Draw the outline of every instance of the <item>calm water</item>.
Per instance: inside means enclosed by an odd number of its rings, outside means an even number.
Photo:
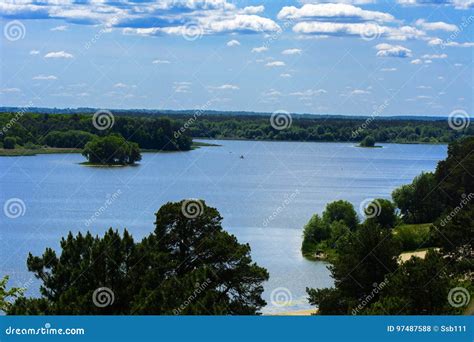
[[[84,158],[78,154],[40,155],[32,157],[0,157],[0,204],[11,198],[23,199],[26,207],[25,215],[14,219],[8,218],[2,212],[0,230],[0,275],[11,274],[11,284],[26,286],[29,294],[37,294],[39,285],[26,270],[25,262],[28,252],[38,255],[48,246],[57,248],[61,237],[69,231],[89,230],[100,234],[109,227],[129,229],[137,240],[153,231],[154,214],[163,203],[188,198],[204,198],[208,204],[217,208],[224,218],[224,227],[241,241],[250,243],[254,260],[269,270],[271,279],[266,283],[264,296],[269,304],[264,311],[269,312],[308,308],[305,298],[305,287],[331,287],[332,281],[324,262],[311,262],[302,258],[300,251],[302,227],[314,213],[320,213],[328,202],[340,199],[350,200],[358,210],[360,202],[368,198],[389,197],[392,190],[398,186],[409,182],[422,171],[434,170],[437,162],[446,157],[446,145],[406,145],[388,144],[376,149],[362,149],[346,143],[253,142],[247,141],[219,141],[220,147],[207,147],[184,153],[146,153],[138,167],[118,168],[95,168],[78,165]],[[285,296],[291,294],[292,304],[283,308],[271,304],[271,292]],[[105,203],[108,198],[111,203],[90,226],[86,223]]]

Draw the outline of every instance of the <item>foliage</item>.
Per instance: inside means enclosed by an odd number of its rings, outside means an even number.
[[[367,136],[361,141],[360,146],[363,147],[374,147],[375,145],[375,141],[374,137],[370,136]]]
[[[342,221],[351,230],[356,230],[358,223],[358,218],[353,206],[350,202],[342,200],[338,200],[328,204],[323,214],[323,218],[324,222],[330,224],[336,221]]]
[[[17,141],[15,137],[6,137],[3,141],[3,148],[6,149],[14,149]]]
[[[401,225],[397,226],[394,230],[394,235],[395,239],[399,242],[403,251],[413,251],[422,248],[427,247],[431,244],[430,233],[430,228],[431,224],[413,224],[411,225]]]
[[[44,143],[48,146],[52,147],[65,148],[85,148],[83,147],[97,135],[87,132],[75,130],[70,131],[53,131],[47,134],[44,139]]]
[[[24,289],[15,287],[13,287],[8,290],[7,289],[7,285],[9,278],[10,277],[6,276],[1,279],[0,280],[0,312],[7,312],[11,307],[14,300],[21,297],[24,292]]]
[[[25,113],[20,116],[15,113],[0,113],[0,127],[8,126],[10,130],[4,135],[0,135],[0,142],[4,142],[7,137],[15,137],[18,145],[22,146],[28,142],[38,145],[45,143],[52,147],[80,147],[85,144],[90,137],[88,134],[104,136],[111,134],[120,134],[127,140],[138,144],[141,148],[167,151],[190,150],[192,141],[188,131],[180,132],[184,122],[156,116],[147,117],[114,115],[114,124],[106,130],[98,130],[93,124],[93,117],[89,114],[41,114]]]
[[[60,254],[49,248],[39,257],[30,254],[27,261],[28,269],[43,282],[40,290],[42,298],[19,298],[7,313],[12,314],[210,314],[256,314],[265,303],[261,296],[263,289],[262,283],[268,279],[268,272],[251,261],[249,244],[239,244],[236,237],[224,231],[221,224],[222,218],[216,209],[209,207],[202,200],[201,214],[194,218],[188,218],[182,214],[183,202],[164,204],[157,213],[154,232],[137,244],[126,229],[122,235],[110,228],[103,237],[79,233],[74,237],[71,232],[62,242]],[[93,301],[94,291],[105,286],[113,291],[114,300],[104,307],[96,306]]]
[[[82,153],[87,158],[89,162],[93,164],[116,165],[129,165],[141,160],[140,150],[138,144],[126,141],[121,135],[110,135],[105,137],[96,137],[91,141],[86,144]]]
[[[379,225],[384,228],[393,228],[397,223],[398,219],[395,211],[396,209],[394,204],[390,201],[386,199],[374,199],[365,209],[365,214],[368,216],[367,221],[371,221]]]
[[[434,221],[440,214],[443,210],[444,206],[441,200],[441,195],[440,191],[437,187],[438,183],[434,174],[429,172],[417,176],[410,185],[405,185],[393,191],[392,196],[395,203],[400,210],[404,222],[409,223],[429,223]]]

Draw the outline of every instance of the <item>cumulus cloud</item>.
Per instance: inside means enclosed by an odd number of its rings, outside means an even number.
[[[173,90],[177,93],[190,93],[190,88],[191,82],[183,81],[185,82],[174,82],[173,85]]]
[[[282,54],[286,55],[290,55],[301,54],[302,52],[302,50],[300,49],[295,48],[291,49],[287,49],[282,51]]]
[[[297,96],[303,98],[308,98],[319,95],[324,94],[325,94],[328,92],[324,89],[307,89],[307,90],[295,92],[290,93],[289,95],[292,96]]]
[[[421,58],[426,59],[445,59],[449,56],[446,54],[426,54],[421,57]]]
[[[31,78],[34,80],[57,80],[57,77],[53,75],[38,75]]]
[[[371,92],[367,90],[361,89],[355,89],[351,91],[351,95],[363,95],[370,94]]]
[[[385,22],[394,20],[394,18],[391,14],[375,11],[364,10],[358,7],[349,4],[337,3],[339,4],[327,3],[321,4],[306,4],[299,8],[292,6],[286,6],[281,9],[277,17],[281,20],[289,20],[326,19],[347,19],[354,20],[354,19],[366,21],[378,21]]]
[[[50,29],[50,31],[65,31],[69,28],[65,25],[61,25]]]
[[[39,55],[40,53],[40,51],[38,50],[32,50],[28,53],[31,55]]]
[[[414,25],[418,26],[427,31],[434,31],[438,30],[450,32],[454,32],[458,30],[459,30],[457,26],[452,24],[450,24],[443,22],[428,22],[423,19],[418,19]]]
[[[224,85],[216,86],[212,86],[208,87],[209,89],[218,90],[238,90],[239,88],[238,86],[230,84],[222,84]]]
[[[393,57],[404,58],[411,57],[413,52],[409,49],[400,45],[393,45],[385,43],[382,43],[375,46],[375,49],[378,51],[376,55],[378,57]]]
[[[120,82],[115,84],[114,83],[114,88],[125,88],[129,87],[125,84]]]
[[[124,33],[142,35],[183,34],[191,23],[202,29],[202,34],[214,34],[230,32],[255,33],[264,32],[273,32],[281,30],[279,26],[273,20],[259,15],[264,10],[264,6],[248,6],[240,9],[236,4],[224,0],[202,1],[178,1],[172,0],[150,1],[104,1],[100,0],[80,1],[65,1],[47,0],[39,2],[35,0],[24,0],[20,1],[6,0],[0,3],[0,14],[6,17],[14,19],[57,19],[76,24],[89,25],[102,25],[108,28],[122,28]]]
[[[405,5],[410,5],[414,6],[419,5],[437,5],[435,6],[444,5],[449,5],[453,6],[457,9],[466,9],[473,8],[474,6],[474,0],[397,0],[398,4]]]
[[[432,38],[432,39],[428,41],[428,45],[433,46],[439,46],[437,45],[452,47],[460,47],[465,48],[474,47],[474,42],[461,42],[449,41],[445,41],[439,38]]]
[[[424,62],[420,59],[415,59],[410,62],[412,64],[418,65],[423,63]]]
[[[285,66],[285,63],[282,61],[271,61],[273,62],[269,62],[265,65],[268,67],[280,67]]]
[[[45,55],[44,58],[48,58],[63,59],[69,59],[74,57],[73,55],[67,52],[63,51],[58,51],[56,52],[50,52]]]
[[[268,50],[268,48],[264,46],[260,46],[262,47],[256,47],[251,50],[252,53],[259,53],[264,52]]]
[[[281,76],[279,77],[286,78],[291,78],[291,74],[287,73],[283,73],[279,75]]]
[[[166,60],[164,60],[156,59],[152,61],[152,64],[170,64],[170,61]]]
[[[229,41],[225,44],[229,47],[239,46],[241,45],[239,41],[237,40],[231,40]]]
[[[383,68],[381,69],[380,70],[380,71],[385,72],[392,72],[397,71],[397,68]]]

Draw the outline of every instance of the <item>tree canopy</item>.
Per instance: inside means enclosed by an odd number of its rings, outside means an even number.
[[[93,164],[116,165],[129,165],[141,160],[140,150],[138,144],[126,141],[121,135],[109,135],[104,137],[95,137],[85,145],[82,154],[88,159],[89,163]]]
[[[262,283],[268,279],[268,271],[252,262],[249,244],[240,244],[235,237],[222,229],[222,218],[216,209],[208,206],[203,201],[195,200],[200,209],[197,216],[186,215],[183,209],[188,202],[167,203],[156,213],[155,230],[140,242],[135,242],[126,229],[122,234],[110,228],[102,237],[79,233],[75,236],[71,233],[62,240],[60,254],[48,247],[42,256],[29,255],[27,262],[28,269],[42,282],[40,298],[19,298],[9,310],[9,314],[220,314],[256,314],[265,303],[261,296],[263,289]],[[103,291],[102,298],[97,294]]]

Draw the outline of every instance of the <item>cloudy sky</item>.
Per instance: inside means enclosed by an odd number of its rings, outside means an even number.
[[[1,0],[0,12],[2,30],[1,43],[0,105],[7,106],[127,108],[185,109],[198,108],[224,110],[267,111],[283,110],[304,113],[403,115],[434,115],[445,116],[455,110],[463,110],[472,115],[473,103],[474,0],[361,0],[317,1],[133,0]]]

